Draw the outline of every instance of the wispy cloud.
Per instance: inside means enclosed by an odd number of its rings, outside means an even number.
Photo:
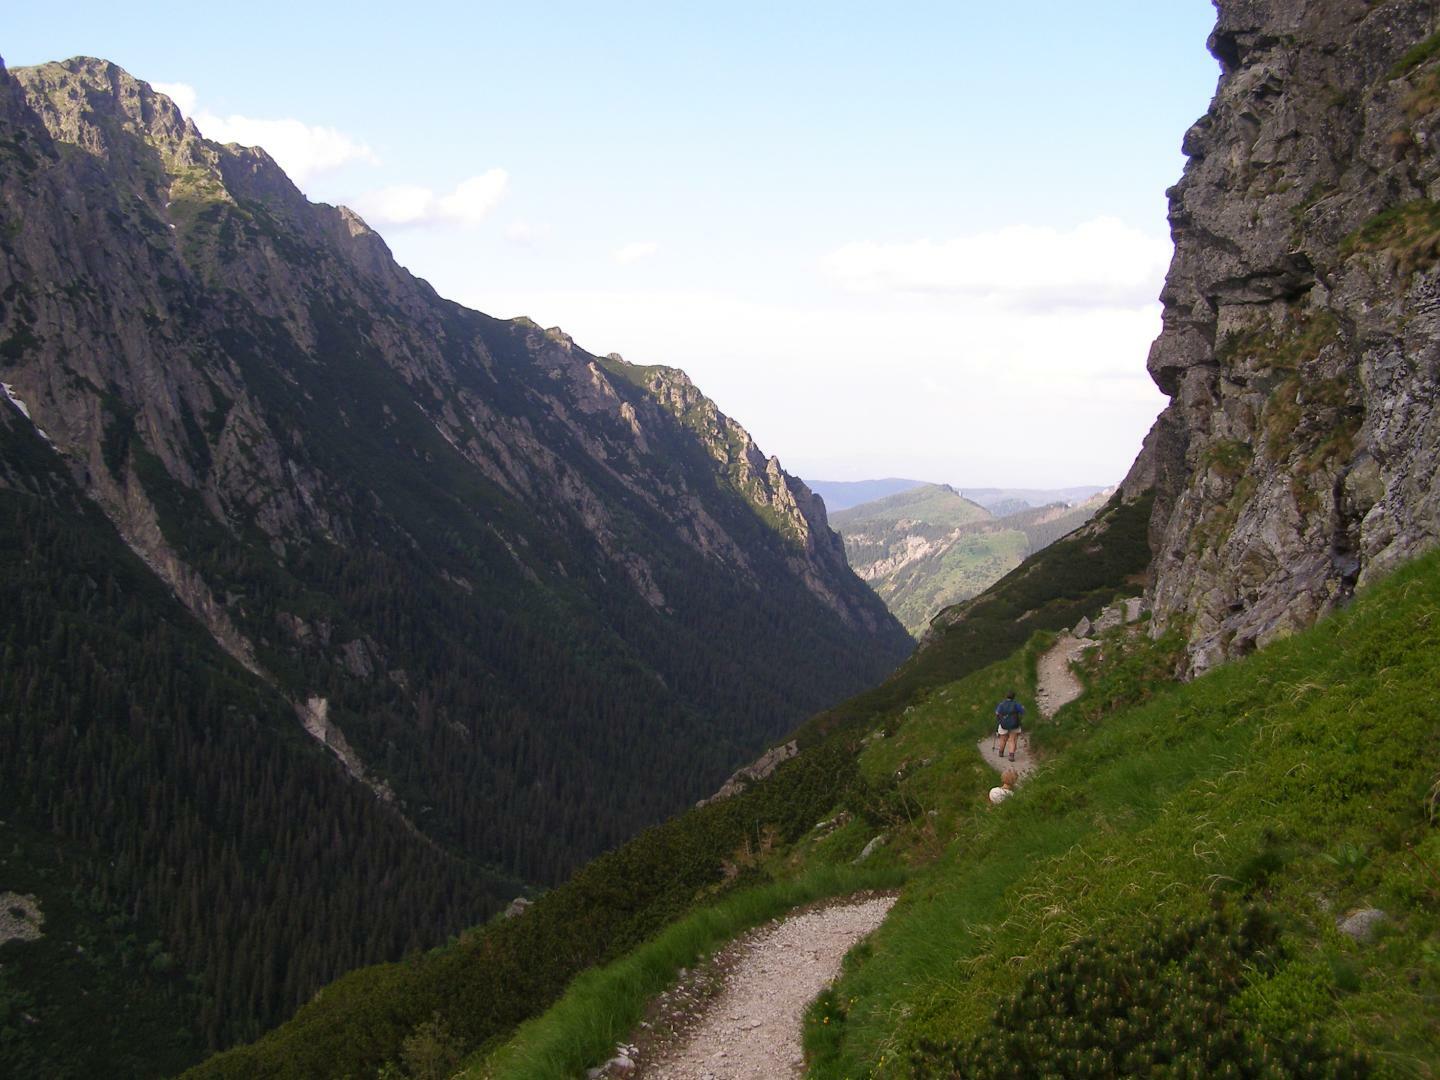
[[[498,167],[462,181],[448,193],[439,193],[430,188],[416,185],[399,185],[376,190],[357,197],[354,201],[356,210],[372,225],[411,226],[450,224],[472,227],[483,221],[505,196],[509,183],[508,172]]]
[[[643,242],[638,241],[629,243],[615,250],[612,254],[614,261],[622,265],[626,265],[652,256],[658,252],[660,246],[656,243],[647,241]]]
[[[856,242],[842,246],[821,259],[822,272],[842,288],[857,293],[940,293],[994,299],[1011,306],[1033,309],[1073,307],[1133,307],[1153,302],[1160,290],[1171,253],[1171,243],[1110,218],[1099,218],[1067,230],[1021,224],[944,240],[923,239],[890,243]]]
[[[260,119],[237,114],[222,116],[198,107],[198,93],[189,83],[152,83],[154,89],[169,96],[182,111],[192,119],[205,137],[218,142],[263,147],[299,187],[317,175],[336,169],[353,161],[379,164],[379,158],[368,145],[333,127],[308,124],[296,118]]]
[[[552,226],[547,223],[536,224],[526,221],[517,219],[509,224],[504,231],[506,239],[518,245],[526,247],[532,247],[542,242],[549,237],[553,230]]]
[[[154,82],[151,85],[154,90],[169,97],[185,116],[193,116],[197,102],[197,93],[194,87],[185,83]]]

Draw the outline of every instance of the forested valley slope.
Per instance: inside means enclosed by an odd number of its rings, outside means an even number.
[[[1220,0],[1210,47],[1222,70],[1212,107],[1185,135],[1186,173],[1168,195],[1175,248],[1149,371],[1171,399],[1123,484],[1092,521],[1031,557],[980,595],[939,613],[913,656],[881,684],[814,716],[794,733],[795,755],[732,797],[685,813],[589,865],[526,912],[406,965],[360,970],[329,988],[285,1026],[194,1071],[197,1077],[360,1074],[443,1059],[480,1078],[574,1076],[635,1038],[649,1000],[728,937],[803,902],[873,886],[904,887],[890,917],[808,1015],[807,1069],[811,1077],[1065,1075],[1429,1076],[1440,1070],[1434,1003],[1440,998],[1440,714],[1435,697],[1440,617],[1439,327],[1434,299],[1440,256],[1440,28],[1429,0]],[[995,774],[974,750],[1004,692],[1032,693],[1036,659],[1062,631],[1119,597],[1139,594],[1148,616],[1106,633],[1081,665],[1085,693],[1031,733],[1041,766],[1000,809],[983,802]]]
[[[349,210],[309,203],[262,150],[209,143],[166,97],[105,60],[78,59],[0,73],[0,529],[0,889],[17,898],[0,953],[0,1070],[13,1075],[159,1075],[272,1026],[345,970],[439,944],[523,891],[561,883],[580,865],[712,790],[729,771],[808,715],[882,678],[912,647],[902,628],[850,570],[821,503],[677,370],[595,355],[526,319],[496,319],[446,301],[395,263],[382,240]]]

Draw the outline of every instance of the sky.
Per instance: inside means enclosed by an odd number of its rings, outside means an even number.
[[[561,326],[587,351],[679,367],[791,472],[816,481],[900,476],[966,486],[1056,486],[1118,482],[1165,399],[1145,374],[1145,355],[1160,326],[1158,297],[1170,256],[1165,190],[1181,176],[1183,132],[1205,112],[1219,73],[1204,44],[1215,18],[1210,0],[1037,0],[1031,3],[678,3],[248,3],[244,6],[76,1],[60,17],[38,4],[15,5],[0,26],[0,54],[11,67],[80,55],[103,56],[171,95],[207,137],[266,147],[312,200],[352,206],[384,237],[399,261],[446,296],[485,312]]]

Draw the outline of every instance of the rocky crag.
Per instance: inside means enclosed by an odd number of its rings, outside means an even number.
[[[1430,0],[1217,0],[1219,20],[1208,45],[1223,69],[1212,106],[1184,137],[1189,163],[1169,199],[1176,251],[1163,293],[1164,324],[1148,360],[1155,383],[1171,397],[1124,487],[1128,496],[1153,487],[1157,498],[1150,538],[1155,554],[1148,594],[1157,630],[1183,624],[1189,637],[1188,670],[1194,674],[1306,625],[1347,598],[1357,588],[1440,539],[1440,412],[1440,287],[1435,276],[1440,244],[1440,9]]]
[[[0,497],[22,534],[60,504],[47,492],[77,490],[262,693],[288,702],[292,734],[381,807],[450,858],[545,884],[715,787],[733,768],[809,713],[884,676],[909,650],[909,637],[847,565],[822,503],[679,373],[594,355],[528,319],[496,319],[449,302],[395,263],[381,238],[350,210],[310,203],[261,149],[211,143],[166,97],[104,60],[81,59],[0,73],[0,423]],[[260,961],[284,987],[220,1005],[205,1037],[224,1042],[314,992],[316,971],[297,976],[282,954]],[[0,756],[23,762],[64,701],[29,701]],[[89,648],[2,655],[64,685]],[[38,764],[6,786],[3,806],[28,805],[48,829]],[[159,709],[94,736],[147,747],[146,724],[163,731],[175,718]],[[216,838],[215,859],[270,858],[276,839],[256,832],[234,851]],[[157,792],[188,783],[183,760],[155,760]],[[220,971],[233,957],[197,957],[164,938],[165,950]],[[426,887],[453,898],[461,883],[438,868]],[[434,924],[411,947],[456,929]],[[95,517],[66,503],[71,523]],[[347,963],[379,959],[359,949]]]

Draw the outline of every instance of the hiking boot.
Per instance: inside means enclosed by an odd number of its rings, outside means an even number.
[[[1015,755],[1016,754],[1012,753],[1009,756],[1009,760],[1013,762],[1015,759]]]

